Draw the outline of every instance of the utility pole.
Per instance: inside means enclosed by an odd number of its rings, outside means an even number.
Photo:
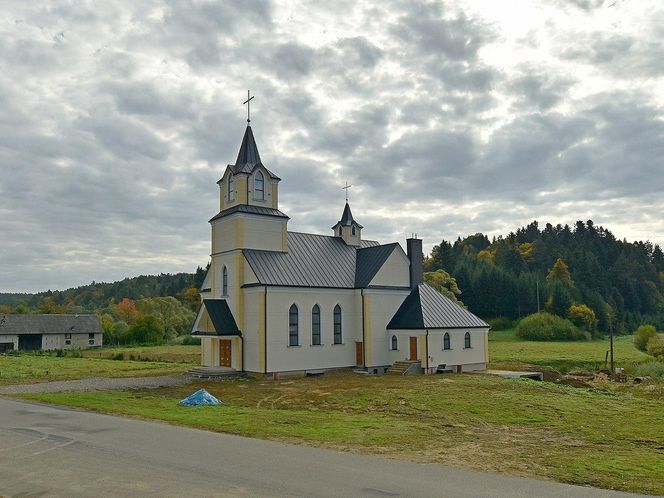
[[[615,377],[614,358],[614,340],[613,327],[613,323],[612,319],[609,323],[610,333],[610,373],[611,377]]]

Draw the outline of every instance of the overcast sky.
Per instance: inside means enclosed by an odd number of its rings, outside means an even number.
[[[234,163],[246,123],[245,91],[252,90],[252,126],[264,165],[280,176],[280,208],[290,216],[289,229],[327,234],[343,212],[343,182],[351,182],[351,206],[366,238],[402,243],[412,231],[424,239],[425,252],[440,241],[481,231],[490,235],[505,234],[535,219],[556,224],[592,219],[623,239],[664,242],[664,11],[661,1],[601,0],[464,0],[429,3],[374,1],[288,2],[247,0],[228,2],[174,1],[33,2],[2,0],[0,14],[0,291],[39,291],[164,272],[192,271],[209,260],[209,219],[218,212],[218,181],[227,163]]]

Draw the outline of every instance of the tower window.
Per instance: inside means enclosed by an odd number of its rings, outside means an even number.
[[[342,228],[340,225],[339,230],[339,236],[342,236]]]
[[[226,266],[224,266],[222,272],[222,295],[224,296],[228,296],[228,275]]]
[[[228,180],[228,184],[227,198],[229,202],[234,200],[235,198],[235,185],[234,178],[232,174],[230,174]]]
[[[262,172],[258,171],[254,178],[254,200],[264,200],[264,177]]]
[[[356,234],[356,229],[354,225],[352,227],[352,235],[355,236]]]
[[[398,350],[398,340],[396,335],[392,335],[391,340],[391,349],[394,351]]]
[[[449,333],[445,333],[443,337],[443,350],[451,350],[450,337]]]
[[[320,315],[320,307],[316,304],[312,309],[312,345],[321,345],[321,338]]]
[[[334,314],[333,312],[334,320],[334,344],[342,344],[342,314],[341,307],[337,304],[334,309]]]
[[[464,342],[464,348],[471,348],[471,337],[469,332],[467,332],[465,333]]]
[[[299,346],[299,324],[298,309],[296,305],[292,304],[289,310],[289,346]]]

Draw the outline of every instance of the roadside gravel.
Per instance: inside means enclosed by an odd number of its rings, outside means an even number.
[[[191,378],[184,375],[176,376],[141,377],[135,378],[90,378],[75,380],[46,382],[46,383],[12,385],[0,386],[0,395],[5,394],[33,393],[38,392],[75,392],[98,391],[121,390],[166,387],[185,384],[191,381]]]

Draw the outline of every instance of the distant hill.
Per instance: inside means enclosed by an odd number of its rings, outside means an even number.
[[[206,269],[198,267],[194,273],[186,273],[151,275],[144,275],[110,283],[93,283],[60,291],[48,291],[31,294],[25,293],[0,293],[0,305],[9,305],[14,306],[20,303],[24,304],[28,309],[36,309],[45,298],[59,306],[65,306],[74,311],[95,311],[106,307],[111,302],[119,302],[124,298],[135,300],[153,297],[176,296],[191,287],[200,288],[206,273]]]
[[[573,227],[547,224],[541,230],[537,220],[505,236],[490,240],[485,234],[479,233],[452,242],[443,241],[434,248],[426,263],[427,271],[443,269],[455,278],[462,292],[460,299],[475,313],[484,318],[501,317],[515,319],[538,311],[538,288],[540,306],[563,316],[571,304],[584,304],[593,310],[598,320],[599,331],[606,332],[611,326],[617,331],[629,332],[641,323],[650,323],[664,330],[664,255],[660,247],[649,242],[619,240],[607,229],[597,226],[590,220],[586,222],[578,221]]]

